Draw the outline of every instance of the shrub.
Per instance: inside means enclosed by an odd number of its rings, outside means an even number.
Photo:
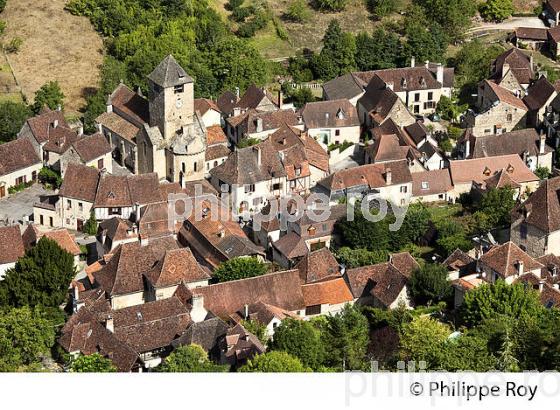
[[[295,22],[303,22],[308,21],[311,16],[311,13],[305,0],[293,0],[289,5],[286,11],[285,16],[286,19]]]
[[[259,276],[265,274],[267,270],[267,266],[256,258],[250,257],[237,257],[221,264],[214,272],[214,278],[219,282],[223,282]]]
[[[348,0],[315,0],[316,5],[319,10],[323,11],[327,11],[336,12],[344,10],[347,4]]]
[[[19,52],[20,49],[23,44],[23,39],[19,37],[15,37],[11,39],[11,40],[5,47],[5,51],[9,53],[15,53]]]
[[[56,171],[51,168],[43,167],[39,173],[38,178],[40,183],[54,189],[59,189],[62,184],[62,178],[60,174]]]

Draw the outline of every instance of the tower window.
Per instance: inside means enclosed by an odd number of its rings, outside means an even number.
[[[197,172],[197,162],[195,162],[194,165],[194,172]]]
[[[176,94],[185,92],[184,91],[184,85],[176,85],[178,86],[174,86],[174,93]]]

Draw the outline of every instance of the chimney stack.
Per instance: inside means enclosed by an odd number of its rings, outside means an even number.
[[[518,260],[517,263],[517,267],[518,275],[520,276],[524,274],[524,262],[520,260]]]
[[[546,136],[544,132],[541,132],[540,136],[539,147],[539,154],[544,156],[546,144]]]
[[[426,60],[425,63],[425,68],[429,68],[429,64],[430,64],[429,60]]]
[[[387,88],[391,90],[394,90],[394,83],[392,82],[387,82],[386,85]]]
[[[114,320],[112,316],[110,315],[108,315],[106,321],[106,329],[110,331],[112,333],[114,333]]]
[[[53,128],[57,128],[59,124],[59,123],[58,119],[55,119],[52,124]]]
[[[256,121],[256,132],[259,133],[263,131],[263,122],[262,118],[257,118]]]
[[[260,167],[262,164],[262,153],[260,148],[258,147],[255,148],[257,159],[257,165]]]
[[[244,306],[244,318],[246,321],[249,317],[249,306],[250,305],[246,304]]]
[[[412,56],[411,59],[411,67],[414,68],[415,66],[415,56]]]
[[[208,313],[204,306],[204,298],[201,294],[196,294],[192,296],[192,306],[190,314],[192,320],[196,323],[204,321]]]
[[[83,125],[80,125],[78,128],[78,136],[83,136],[84,132],[84,128]]]
[[[236,93],[236,97],[238,101],[240,97],[240,91],[239,87],[236,87],[235,89]]]
[[[278,92],[278,105],[279,109],[282,109],[283,103],[283,93],[281,87],[280,90]]]
[[[444,72],[443,65],[440,63],[437,64],[436,73],[436,79],[439,83],[443,85],[444,79]]]
[[[392,173],[391,168],[386,168],[385,174],[386,184],[387,185],[391,185],[392,183]]]

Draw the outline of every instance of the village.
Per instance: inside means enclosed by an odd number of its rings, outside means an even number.
[[[477,84],[473,107],[446,116],[441,108],[457,95],[454,67],[410,57],[405,67],[349,72],[321,84],[321,98],[298,106],[285,94],[286,86],[272,88],[254,84],[226,91],[215,98],[195,98],[195,80],[170,53],[147,75],[148,93],[121,82],[106,98],[104,111],[95,118],[95,133],[84,132],[84,122],[66,117],[63,107],[44,107],[27,119],[14,140],[0,144],[0,303],[18,306],[48,306],[57,312],[56,354],[40,355],[39,367],[72,372],[85,357],[115,372],[202,371],[267,371],[264,357],[280,361],[272,371],[324,371],[367,370],[374,359],[391,371],[397,360],[427,360],[430,370],[517,371],[525,366],[545,370],[551,359],[520,352],[513,368],[506,359],[510,330],[499,333],[510,320],[512,334],[526,327],[539,332],[530,314],[551,321],[560,305],[560,80],[550,81],[548,72],[534,60],[534,52],[546,49],[558,56],[560,2],[550,0],[543,11],[551,28],[516,28],[510,35],[511,46],[493,60],[484,79]],[[405,343],[424,328],[435,328],[442,336],[436,340],[446,358]],[[494,326],[500,346],[480,354],[481,331]],[[202,359],[186,371],[178,364],[185,349],[195,349]],[[177,209],[176,198],[203,210],[198,214]],[[317,219],[318,198],[324,198],[328,217]],[[379,214],[385,204],[386,218],[372,222],[365,213]],[[477,356],[465,365],[456,356]]]

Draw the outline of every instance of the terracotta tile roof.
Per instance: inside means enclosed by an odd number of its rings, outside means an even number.
[[[556,283],[560,283],[560,257],[553,254],[547,254],[535,259],[539,262],[545,266],[541,271],[541,277],[545,278],[548,283],[552,284]]]
[[[556,43],[560,42],[560,26],[554,26],[556,27],[549,28],[548,31],[548,36]],[[559,1],[559,5],[560,7],[560,3]]]
[[[225,352],[225,360],[231,365],[235,367],[244,364],[249,359],[254,356],[265,352],[266,348],[255,335],[247,331],[241,324],[238,324],[227,331],[225,338],[221,342],[221,350]]]
[[[422,172],[412,173],[412,190],[413,196],[417,197],[446,193],[453,189],[449,169],[445,169],[428,171]]]
[[[520,184],[513,180],[509,173],[504,169],[502,169],[490,177],[486,179],[483,183],[478,185],[483,189],[488,190],[494,188],[502,188],[509,187],[515,189],[521,188]]]
[[[301,280],[303,284],[321,281],[330,278],[341,276],[339,265],[334,256],[329,249],[325,247],[319,250],[310,253],[304,256],[303,259],[294,267],[299,271]]]
[[[319,183],[331,191],[338,191],[352,187],[363,186],[367,186],[370,188],[378,188],[387,186],[386,178],[387,170],[391,170],[391,185],[403,184],[412,182],[412,177],[406,161],[395,161],[388,163],[384,163],[370,164],[348,169],[344,169],[336,172]]]
[[[227,144],[228,141],[226,136],[222,128],[218,125],[214,125],[214,126],[207,127],[207,142],[208,146],[211,146],[217,144]]]
[[[219,110],[223,113],[230,114],[233,110],[233,109],[237,102],[237,96],[233,93],[230,91],[225,91],[223,94],[218,97],[217,104],[219,108]]]
[[[305,256],[309,253],[309,249],[308,249],[304,239],[296,233],[292,231],[283,236],[278,240],[272,243],[272,246],[277,250],[283,255],[289,259],[293,259]]]
[[[406,277],[410,278],[413,272],[420,267],[418,263],[414,257],[408,252],[402,252],[398,253],[390,254],[390,263],[400,271]]]
[[[546,3],[554,12],[559,13],[560,11],[560,0],[548,0]]]
[[[540,294],[540,298],[541,302],[546,308],[550,308],[554,307],[556,308],[560,307],[560,291],[547,284],[545,284],[541,293]]]
[[[392,118],[388,118],[387,120],[383,122],[380,126],[376,127],[371,130],[374,139],[376,139],[383,135],[395,135],[399,138],[400,145],[415,148],[416,144],[413,138],[402,128],[396,124]]]
[[[21,138],[13,141],[2,144],[0,144],[0,176],[4,176],[16,171],[42,163],[34,148],[30,140],[26,138]]]
[[[446,266],[448,270],[459,271],[462,273],[467,274],[474,273],[476,270],[476,260],[460,249],[456,249],[452,254],[448,256],[442,264]]]
[[[99,223],[98,234],[103,234],[107,237],[111,239],[112,243],[119,241],[134,238],[138,235],[133,233],[133,223],[128,220],[116,217],[112,217],[114,218],[107,219]]]
[[[20,229],[18,225],[12,225],[14,226],[0,227],[0,264],[14,263],[25,254],[25,250]]]
[[[415,67],[410,67],[378,70],[374,73],[381,78],[386,83],[392,83],[394,92],[423,90],[434,89],[438,89],[442,88],[443,84],[438,83],[433,72],[424,66],[419,66]],[[451,85],[447,84],[448,88]]]
[[[544,267],[543,265],[518,247],[517,245],[510,241],[502,245],[494,247],[488,251],[480,258],[480,262],[489,267],[503,278],[505,278],[517,274],[518,265],[518,261],[522,261],[524,265],[524,272],[528,272],[535,269],[540,269]]]
[[[75,256],[80,254],[81,250],[75,240],[75,236],[70,234],[67,229],[57,229],[49,231],[40,231],[34,224],[30,224],[23,233],[22,237],[26,250],[36,245],[36,244],[42,237],[46,237],[54,241],[65,251]]]
[[[96,133],[96,134],[78,139],[77,141],[72,144],[74,148],[82,160],[84,162],[88,162],[103,156],[107,154],[112,152],[112,149],[105,137],[101,133]]]
[[[258,106],[265,97],[268,97],[274,104],[274,98],[265,90],[254,85],[250,85],[241,97],[234,106],[236,108],[240,108],[243,110],[250,109],[254,109],[258,107]]]
[[[394,105],[396,104],[399,98],[395,92],[386,86],[383,80],[377,76],[375,76],[368,85],[364,95],[359,99],[358,103],[363,106],[368,113],[376,119],[376,122],[381,123],[386,119]]]
[[[210,275],[199,265],[190,249],[186,248],[167,250],[163,258],[159,260],[155,266],[145,274],[147,278],[153,286],[158,288],[176,285],[180,283],[191,283],[210,279]]]
[[[112,105],[114,111],[128,121],[129,121],[139,127],[143,124],[149,122],[149,103],[145,98],[132,90],[124,84],[121,83],[113,92],[109,97],[109,101]]]
[[[306,306],[312,306],[326,304],[334,305],[353,301],[354,298],[344,279],[341,277],[328,280],[302,285],[302,291],[304,300]]]
[[[217,104],[217,103],[210,99],[205,98],[201,98],[199,99],[195,99],[194,102],[194,110],[199,112],[202,116],[207,112],[210,110],[218,111],[216,112],[221,113],[221,111]]]
[[[95,199],[100,173],[97,169],[79,164],[69,163],[65,173],[64,179],[59,194],[62,197],[83,200],[87,202],[93,203]]]
[[[310,165],[327,172],[329,171],[329,158],[328,154],[322,146],[313,138],[309,137],[307,133],[297,128],[289,126],[284,124],[268,138],[272,143],[275,149],[280,152],[296,146],[300,151],[303,147],[303,151],[306,159]]]
[[[68,129],[70,128],[66,120],[62,111],[51,111],[50,109],[46,109],[40,113],[40,114],[28,119],[27,122],[36,140],[41,144],[46,143],[49,139],[49,132],[57,120],[58,126],[62,128]]]
[[[47,134],[48,134],[47,139],[48,138],[43,148],[46,151],[62,154],[68,150],[79,138],[76,132],[68,128],[63,127],[59,125],[60,126],[54,127],[49,127]]]
[[[279,128],[284,124],[291,126],[295,126],[299,124],[299,120],[297,114],[291,109],[287,109],[275,111],[259,112],[255,109],[251,109],[235,117],[231,117],[226,120],[231,126],[238,128],[238,133],[243,134],[250,134],[265,131],[275,130]],[[258,121],[262,121],[262,131],[258,131],[257,125]]]
[[[149,204],[141,208],[140,212],[139,231],[140,237],[143,239],[165,236],[178,231],[178,227],[175,231],[169,231],[168,206],[167,202],[160,202]]]
[[[209,311],[220,317],[227,317],[243,308],[245,304],[250,305],[259,301],[289,311],[295,311],[303,309],[305,305],[301,288],[298,269],[267,274],[257,277],[221,283],[193,289],[193,294],[204,296],[204,307]]]
[[[518,183],[523,183],[540,180],[534,173],[530,171],[517,153],[512,155],[506,155],[465,160],[460,160],[450,161],[450,168],[451,178],[454,185],[472,182],[483,183],[487,178],[504,169],[508,172],[512,180]]]
[[[526,153],[531,156],[535,156],[539,154],[540,146],[540,136],[534,128],[530,128],[510,132],[499,135],[492,135],[475,137],[471,135],[469,138],[471,152],[469,158],[473,158],[492,157],[505,155],[516,154],[522,157]],[[545,144],[545,153],[550,153],[554,149]]]
[[[148,244],[143,246],[137,242],[120,244],[108,262],[94,275],[97,283],[111,296],[143,291],[144,285],[142,275],[152,269],[156,263],[160,261],[168,250],[178,249],[179,247],[176,241],[171,237],[150,240]]]
[[[553,84],[551,84],[545,76],[542,76],[527,89],[527,93],[523,100],[524,102],[530,110],[539,110],[544,107],[551,97],[556,94],[556,90]]]
[[[307,128],[327,128],[360,126],[357,109],[346,99],[340,99],[338,100],[332,100],[308,103],[306,104],[301,113],[305,124]]]
[[[416,122],[410,125],[404,127],[405,132],[407,133],[414,142],[417,145],[424,140],[428,136],[429,131],[424,124],[420,121],[416,121]]]
[[[374,162],[381,162],[405,160],[413,155],[409,146],[402,146],[397,135],[393,134],[383,134],[375,138],[373,144],[369,145],[365,149]]]
[[[560,230],[560,177],[556,177],[550,179],[544,180],[541,185],[526,201],[515,208],[512,214],[514,218],[521,218],[526,213],[525,221],[530,225],[534,226],[547,233]]]
[[[114,112],[108,113],[105,112],[96,118],[96,122],[102,125],[108,129],[113,133],[118,135],[136,145],[136,137],[140,130],[140,128],[124,118],[120,116]]]
[[[205,161],[210,161],[215,160],[221,158],[227,158],[231,153],[230,149],[227,146],[223,145],[215,145],[213,146],[209,146],[206,148],[205,155]]]
[[[522,27],[518,27],[514,32],[517,39],[527,40],[546,41],[547,37],[548,29],[546,28]]]
[[[130,207],[137,203],[141,205],[160,202],[162,201],[157,174],[156,173],[127,176],[120,176],[105,174],[100,179],[95,199],[94,207],[98,208],[103,207]]]
[[[267,325],[275,318],[276,318],[282,321],[287,318],[299,320],[301,319],[301,317],[286,310],[259,301],[250,305],[247,305],[248,317],[249,320],[256,320],[265,325]],[[245,317],[245,307],[240,311],[235,313],[230,316],[235,323],[240,323]]]
[[[502,102],[522,110],[528,111],[528,108],[522,99],[516,97],[513,93],[497,84],[493,82],[488,80],[484,80],[485,85],[490,87],[497,99]]]
[[[350,269],[345,273],[354,298],[373,296],[386,306],[390,306],[396,299],[403,289],[408,280],[406,276],[390,263],[382,263],[358,268]]]

